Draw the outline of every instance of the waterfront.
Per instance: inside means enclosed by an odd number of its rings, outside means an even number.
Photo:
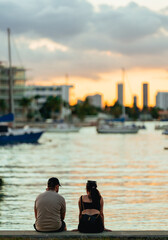
[[[3,177],[5,183],[1,190],[0,199],[0,229],[8,229],[13,230],[18,229],[29,230],[33,230],[34,216],[33,208],[36,196],[40,193],[45,190],[46,182],[49,177],[55,176],[59,178],[62,185],[60,192],[65,198],[67,202],[67,213],[65,221],[69,230],[76,228],[78,221],[78,199],[80,195],[85,193],[85,184],[88,179],[97,180],[99,189],[103,196],[105,204],[104,209],[106,227],[115,230],[167,230],[168,220],[167,221],[168,205],[167,201],[168,197],[168,166],[167,162],[168,156],[168,151],[164,150],[164,147],[168,147],[168,137],[160,134],[162,132],[154,130],[154,123],[146,123],[147,130],[140,130],[139,134],[131,135],[105,135],[97,134],[94,128],[82,128],[79,133],[67,134],[63,134],[45,133],[41,139],[39,145],[20,145],[12,147],[0,147],[0,154],[1,158],[0,165],[0,176]]]

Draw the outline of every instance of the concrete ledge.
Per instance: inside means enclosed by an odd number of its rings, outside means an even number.
[[[104,231],[103,233],[95,234],[85,234],[77,232],[69,231],[58,233],[40,233],[33,231],[0,231],[0,239],[6,239],[4,240],[11,239],[30,239],[28,240],[35,239],[48,239],[52,240],[63,239],[71,239],[69,240],[78,239],[83,239],[81,240],[90,239],[100,239],[107,240],[111,239],[116,240],[168,240],[168,231],[114,231],[110,232]]]

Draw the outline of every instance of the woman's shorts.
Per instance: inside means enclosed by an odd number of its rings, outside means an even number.
[[[82,216],[79,223],[78,228],[79,231],[83,233],[98,233],[103,232],[104,228],[104,227],[101,216],[98,214],[92,215],[82,214]]]

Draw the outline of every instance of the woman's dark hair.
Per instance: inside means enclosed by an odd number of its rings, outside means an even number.
[[[93,202],[93,207],[96,209],[100,209],[100,202],[101,196],[98,190],[97,189],[97,185],[96,181],[94,181],[88,180],[86,186],[87,191],[91,194],[92,204]]]

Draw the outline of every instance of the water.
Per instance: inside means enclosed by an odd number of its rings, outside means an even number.
[[[100,191],[104,199],[104,204],[105,226],[113,230],[168,230],[168,221],[167,217],[168,211],[168,150],[164,150],[164,147],[168,147],[168,137],[161,134],[161,131],[154,131],[154,123],[146,123],[147,130],[140,130],[139,134],[131,135],[105,135],[97,134],[95,128],[83,128],[79,133],[67,134],[45,133],[40,140],[40,145],[20,145],[12,147],[0,147],[0,176],[3,177],[5,183],[0,192],[0,230],[8,230],[6,229],[14,230],[20,229],[27,230],[32,230],[34,221],[34,201],[37,195],[45,190],[48,178],[54,176],[59,178],[62,185],[59,192],[65,197],[67,204],[67,212],[65,221],[69,230],[77,228],[78,220],[78,200],[81,194],[85,194],[85,184],[88,179],[96,180]]]

